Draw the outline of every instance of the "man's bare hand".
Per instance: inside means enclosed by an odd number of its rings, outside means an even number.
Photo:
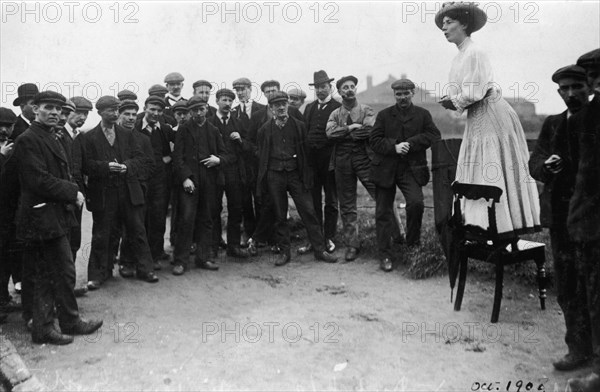
[[[202,160],[201,159],[201,163],[205,165],[205,167],[210,168],[217,166],[220,164],[220,158],[216,156],[212,155],[211,156]]]
[[[348,126],[349,131],[357,130],[358,129],[362,128],[363,125],[362,124],[354,123],[356,124],[352,124]]]
[[[165,164],[169,164],[172,160],[171,156],[163,156],[162,159]]]
[[[561,157],[555,154],[552,154],[544,163],[544,164],[547,170],[554,174],[556,174],[562,171],[564,167],[564,162]]]
[[[10,142],[12,143],[8,143],[0,148],[0,154],[5,156],[11,153],[13,149],[14,145],[14,143]]]
[[[396,154],[405,155],[409,152],[410,148],[410,144],[407,142],[402,142],[395,145]]]
[[[235,141],[242,142],[241,135],[237,132],[232,132],[230,135],[230,139]]]
[[[183,183],[183,187],[185,191],[189,193],[193,193],[195,191],[195,187],[193,181],[189,178],[187,178]]]

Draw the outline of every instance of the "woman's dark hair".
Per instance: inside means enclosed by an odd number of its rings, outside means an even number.
[[[462,24],[467,26],[465,31],[466,35],[470,37],[473,30],[472,26],[474,26],[474,22],[473,13],[465,10],[460,10],[456,9],[454,10],[450,10],[444,14],[444,16],[457,21]]]

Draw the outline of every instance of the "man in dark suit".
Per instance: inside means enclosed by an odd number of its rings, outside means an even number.
[[[171,186],[172,160],[170,143],[174,141],[174,132],[168,124],[160,121],[165,107],[165,102],[161,97],[149,96],[145,102],[144,108],[145,116],[134,125],[134,132],[142,133],[151,143],[153,151],[154,169],[148,181],[145,196],[146,217],[145,222],[147,236],[155,269],[161,269],[160,260],[167,257],[164,250],[164,236],[166,228],[166,220]]]
[[[577,163],[574,191],[569,203],[569,210],[567,222],[570,238],[577,243],[577,272],[582,277],[583,287],[586,297],[591,330],[592,372],[585,377],[570,379],[568,383],[572,391],[594,392],[600,390],[600,224],[600,173],[600,160],[598,152],[600,151],[600,49],[596,49],[579,57],[577,64],[586,70],[587,82],[594,94],[593,100],[585,107],[567,119],[567,135],[574,135],[575,142],[571,146],[571,159]]]
[[[329,78],[324,69],[313,73],[313,82],[309,86],[314,86],[317,99],[306,107],[304,116],[308,131],[308,142],[310,161],[312,162],[315,174],[314,185],[312,191],[313,204],[327,243],[327,251],[332,252],[336,249],[333,241],[336,235],[338,216],[338,197],[334,170],[330,165],[333,148],[333,142],[329,140],[326,134],[327,122],[331,113],[342,105],[331,97],[332,89],[331,83],[335,78]],[[310,245],[297,249],[302,254],[311,250]]]
[[[17,236],[28,243],[29,248],[35,248],[37,256],[34,266],[34,297],[32,338],[35,343],[68,344],[74,340],[70,335],[92,333],[102,326],[102,321],[85,321],[80,318],[77,304],[73,290],[75,283],[75,270],[68,238],[70,228],[76,224],[74,209],[82,207],[84,198],[77,185],[72,180],[69,158],[55,131],[61,109],[66,100],[62,95],[51,91],[45,91],[36,95],[33,100],[33,109],[37,117],[29,129],[22,134],[16,144],[15,150],[21,190],[21,197],[16,218]],[[54,308],[58,317],[61,333],[54,328]]]
[[[95,128],[76,138],[76,144],[81,143],[81,147],[74,147],[76,166],[81,168],[81,173],[75,173],[80,182],[84,175],[88,176],[86,199],[87,208],[93,214],[92,244],[88,267],[88,289],[97,290],[104,281],[112,276],[113,262],[111,248],[111,232],[115,226],[115,220],[122,219],[128,235],[131,239],[137,264],[130,267],[136,269],[138,278],[152,283],[159,281],[153,270],[153,264],[144,226],[144,195],[139,178],[144,175],[144,171],[153,169],[155,162],[144,154],[132,131],[128,131],[117,125],[119,100],[110,96],[102,96],[95,105],[102,120]]]
[[[194,96],[188,100],[188,108],[192,117],[177,130],[173,157],[176,176],[182,189],[179,203],[178,238],[175,244],[173,275],[183,275],[188,268],[188,263],[192,238],[198,245],[195,256],[195,264],[202,269],[217,270],[218,266],[212,258],[213,228],[213,217],[216,206],[216,188],[218,180],[218,165],[227,163],[224,145],[219,130],[206,120],[208,105],[205,99],[199,96]]]
[[[222,237],[221,230],[220,217],[222,210],[222,203],[223,193],[227,198],[227,255],[239,258],[248,258],[248,251],[240,249],[243,195],[247,188],[246,163],[244,159],[245,154],[249,154],[255,150],[246,138],[246,132],[231,109],[235,95],[233,91],[226,89],[220,89],[216,93],[218,112],[208,121],[219,129],[225,148],[225,152],[230,159],[226,164],[221,164],[219,168],[222,176],[223,186],[217,186],[216,201],[216,207],[213,218],[214,230],[213,246],[218,245]],[[213,248],[216,254],[217,249]]]
[[[548,116],[544,122],[534,150],[529,161],[529,167],[532,177],[544,183],[544,188],[540,196],[540,219],[543,226],[550,228],[550,233],[556,279],[557,300],[563,312],[566,326],[565,342],[568,348],[568,354],[553,364],[556,369],[562,371],[574,370],[587,364],[592,353],[590,324],[585,295],[582,290],[584,285],[577,277],[575,244],[570,238],[567,228],[567,218],[569,201],[572,195],[575,181],[575,169],[570,154],[570,147],[571,138],[566,134],[567,118],[576,113],[589,104],[589,89],[584,68],[574,65],[559,68],[552,76],[552,80],[559,85],[558,92],[568,109],[557,115]]]
[[[213,90],[213,86],[209,81],[205,80],[199,80],[194,82],[192,88],[193,86],[193,95],[199,97],[203,99],[208,103],[210,96],[211,91]],[[206,118],[210,118],[210,117],[214,116],[217,110],[214,106],[208,105],[207,110]]]
[[[422,219],[424,208],[422,187],[428,183],[430,175],[426,157],[426,149],[442,136],[433,122],[431,115],[427,110],[412,104],[415,86],[413,82],[407,79],[401,79],[392,83],[396,104],[379,112],[369,140],[371,148],[376,153],[371,163],[370,179],[376,186],[376,228],[378,248],[381,259],[380,267],[387,272],[392,271],[392,259],[390,239],[393,233],[394,216],[393,207],[397,185],[402,192],[406,201],[407,228],[406,243],[410,248],[419,244]]]
[[[26,83],[19,86],[17,91],[18,97],[13,102],[13,106],[20,106],[21,113],[18,117],[13,129],[12,138],[14,140],[27,129],[35,118],[35,114],[32,108],[32,101],[34,96],[39,92],[37,86],[32,83]]]
[[[252,236],[247,243],[250,254],[257,255],[257,246],[264,243],[272,242],[274,223],[273,205],[268,193],[259,198],[255,196],[256,227]],[[273,118],[271,109],[267,107],[256,112],[250,120],[250,126],[247,137],[250,143],[256,145],[258,130]],[[261,92],[268,98],[273,94],[280,91],[280,83],[275,80],[267,80],[261,84]],[[298,110],[288,105],[288,115],[302,122],[304,118]],[[254,174],[258,172],[258,160],[254,160],[253,169]],[[279,253],[279,249],[275,246],[271,248],[275,253]],[[256,189],[256,180],[253,179],[252,187]]]
[[[284,92],[275,92],[269,96],[269,107],[273,114],[273,118],[259,129],[257,139],[257,148],[259,159],[259,163],[257,183],[257,193],[269,193],[275,210],[277,241],[282,252],[274,265],[279,266],[285,265],[291,260],[290,243],[290,233],[287,220],[288,204],[288,191],[292,198],[304,225],[313,248],[315,256],[318,260],[334,263],[338,259],[326,252],[324,238],[311,201],[310,190],[313,184],[313,173],[306,149],[306,128],[304,123],[289,116],[288,111],[288,95]]]

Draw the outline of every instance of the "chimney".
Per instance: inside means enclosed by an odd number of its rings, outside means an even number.
[[[371,89],[373,86],[373,80],[371,75],[367,75],[367,90]]]

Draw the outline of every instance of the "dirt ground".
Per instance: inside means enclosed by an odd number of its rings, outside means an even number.
[[[327,264],[315,261],[311,256],[294,256],[291,263],[281,268],[273,267],[271,254],[264,249],[260,257],[248,262],[237,262],[222,256],[218,273],[195,269],[175,278],[167,265],[159,272],[160,282],[154,285],[139,281],[123,279],[117,274],[98,291],[89,293],[78,302],[85,317],[104,319],[104,325],[98,335],[77,338],[68,346],[33,345],[18,314],[11,314],[2,330],[15,345],[32,372],[51,390],[80,391],[112,390],[117,391],[148,390],[181,391],[195,390],[312,391],[470,391],[483,390],[518,391],[533,390],[564,391],[567,378],[587,373],[589,369],[565,374],[554,371],[550,362],[564,354],[564,323],[554,295],[549,293],[546,312],[540,310],[536,286],[525,287],[507,276],[499,324],[489,324],[494,282],[474,276],[468,277],[462,312],[453,311],[447,276],[416,281],[405,276],[406,268],[401,265],[391,273],[382,273],[375,259],[362,257],[351,263]],[[88,247],[84,245],[77,260],[78,285],[85,284]],[[83,227],[91,227],[91,216],[85,211]],[[90,229],[84,232],[83,244],[89,244]],[[343,249],[336,252],[342,258]]]

